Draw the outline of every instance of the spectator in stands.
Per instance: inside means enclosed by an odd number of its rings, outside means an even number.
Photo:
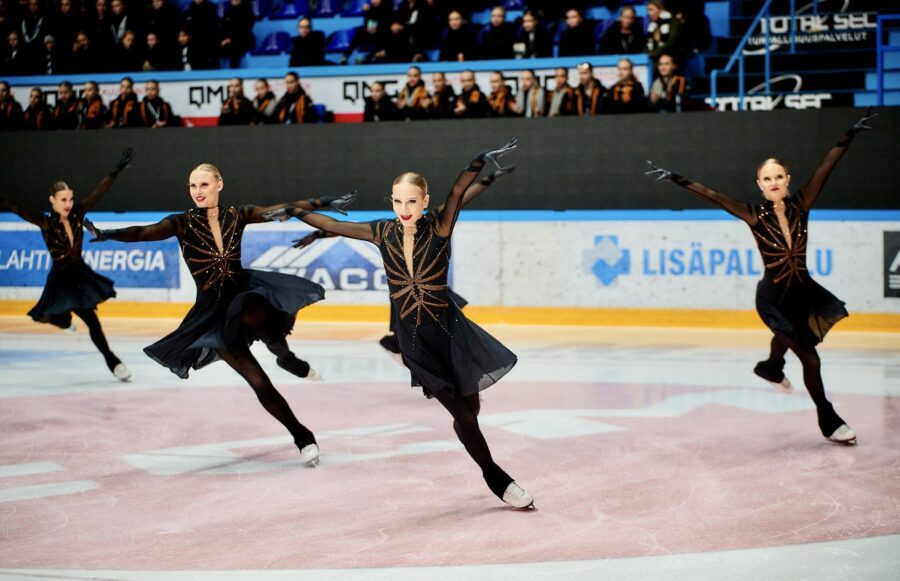
[[[64,71],[63,57],[54,36],[47,34],[44,39],[43,51],[38,62],[37,62],[35,71],[40,74],[48,74],[46,75],[58,74]]]
[[[83,74],[98,71],[100,68],[97,53],[93,46],[91,39],[85,31],[79,31],[76,37],[67,67],[68,71],[75,74]]]
[[[290,125],[297,125],[312,122],[313,118],[314,112],[311,106],[311,101],[301,86],[299,77],[296,72],[290,71],[284,76],[286,91],[279,101],[276,110],[276,118],[278,123]]]
[[[522,24],[517,34],[513,47],[514,57],[528,59],[553,57],[552,39],[541,24],[537,13],[532,10],[527,10],[522,17]]]
[[[178,42],[180,46],[180,65],[179,69],[187,71],[208,69],[211,67],[211,63],[208,52],[205,52],[205,45],[194,41],[188,27],[185,26],[180,29],[178,35]]]
[[[268,124],[277,123],[276,114],[277,102],[274,94],[271,90],[268,81],[264,79],[258,79],[255,83],[255,91],[256,95],[253,102],[255,113],[256,124]]]
[[[136,126],[137,124],[133,119],[137,108],[138,100],[133,88],[133,80],[127,76],[120,79],[119,90],[119,95],[110,103],[108,118],[106,122],[106,127],[111,128],[119,128],[129,126]]]
[[[501,6],[495,6],[491,12],[490,23],[478,34],[479,58],[488,60],[497,59],[508,59],[513,57],[513,46],[517,31],[515,25],[506,21],[506,10]]]
[[[255,47],[255,39],[253,32],[255,17],[249,0],[231,0],[225,9],[221,24],[221,33],[220,48],[222,57],[228,59],[229,64],[232,69],[239,68],[241,60],[248,51]]]
[[[52,113],[46,103],[42,89],[36,87],[32,89],[29,95],[29,104],[23,114],[23,122],[25,131],[37,131],[53,129],[53,118]]]
[[[8,33],[7,38],[7,49],[3,64],[0,68],[0,74],[12,76],[17,76],[31,74],[35,69],[34,60],[28,48],[21,41],[21,35],[18,31],[14,30]]]
[[[369,0],[367,4],[363,4],[363,25],[357,28],[349,47],[345,52],[340,62],[342,64],[346,64],[354,52],[358,51],[364,55],[357,58],[357,62],[371,62],[375,58],[373,54],[383,49],[393,21],[393,13],[392,0]]]
[[[439,60],[462,62],[475,59],[478,51],[477,43],[468,23],[464,21],[462,14],[457,10],[452,10],[447,17],[447,27],[444,31],[440,43],[440,53]]]
[[[409,39],[413,62],[420,62],[426,59],[425,52],[434,46],[433,40],[435,36],[434,16],[429,0],[405,0],[398,8],[397,15],[404,23]]]
[[[566,11],[566,27],[559,37],[558,52],[559,57],[572,56],[583,56],[595,54],[595,23],[585,20],[580,10],[572,8]]]
[[[576,114],[575,109],[575,89],[568,84],[569,73],[568,68],[560,67],[556,69],[554,78],[555,86],[549,97],[548,116],[567,116]]]
[[[673,17],[671,13],[665,10],[663,0],[648,0],[647,7],[648,24],[647,29],[647,51],[655,62],[660,55],[665,53],[674,56],[680,62],[684,55],[682,48],[682,24],[680,20]]]
[[[609,89],[603,107],[603,113],[634,113],[646,111],[647,107],[644,88],[635,76],[633,70],[633,62],[626,58],[622,58],[617,65],[617,71],[618,81]]]
[[[494,117],[498,117],[515,116],[516,114],[513,108],[514,98],[512,91],[506,84],[502,73],[495,71],[490,74],[490,85],[491,91],[488,97],[489,112],[489,116]]]
[[[171,110],[171,106],[160,97],[159,82],[151,79],[146,82],[145,87],[145,95],[140,104],[136,108],[136,114],[129,118],[130,126],[156,128],[171,126],[175,126],[175,118]]]
[[[191,39],[198,54],[209,62],[202,67],[192,67],[193,70],[211,68],[212,63],[218,63],[218,31],[219,25],[216,5],[208,0],[193,0],[182,16],[183,25],[187,27]]]
[[[23,126],[23,113],[21,105],[17,102],[13,96],[10,85],[5,81],[0,81],[0,131],[12,131],[21,130]]]
[[[85,29],[85,23],[83,18],[73,0],[60,0],[59,7],[59,12],[52,24],[52,35],[56,40],[59,47],[64,51],[60,58],[65,58],[65,54],[71,51],[77,34],[81,30]]]
[[[589,116],[596,115],[600,113],[606,90],[600,81],[594,77],[592,64],[588,63],[583,63],[577,66],[580,83],[575,92],[576,107],[575,105],[576,114],[584,116]]]
[[[53,112],[54,118],[54,125],[56,129],[67,130],[77,129],[80,125],[81,102],[74,93],[73,86],[69,81],[64,81],[59,84],[58,89],[56,105]]]
[[[121,42],[116,46],[113,70],[117,72],[134,72],[142,70],[144,58],[141,50],[137,47],[136,38],[136,33],[129,29],[122,38]]]
[[[395,121],[398,117],[397,108],[393,101],[386,95],[384,84],[380,82],[375,82],[371,85],[370,92],[370,96],[365,98],[364,117],[365,122]]]
[[[221,110],[218,122],[218,126],[239,125],[251,125],[256,123],[256,110],[252,102],[244,96],[243,83],[242,79],[236,77],[229,80],[228,91],[228,97],[223,104]]]
[[[312,22],[308,17],[299,18],[297,25],[298,35],[292,38],[292,46],[289,66],[293,67],[306,66],[317,66],[325,63],[325,35],[320,31],[316,31],[312,30]]]
[[[489,108],[486,97],[481,91],[475,81],[474,71],[466,70],[461,73],[460,78],[462,90],[455,102],[454,115],[458,118],[482,118],[487,116]]]
[[[432,76],[432,81],[434,90],[429,102],[429,110],[431,118],[444,119],[454,118],[456,94],[452,86],[447,82],[445,73],[441,72],[435,72]]]
[[[103,127],[106,116],[106,108],[102,100],[97,83],[93,81],[89,81],[84,85],[83,92],[83,97],[81,101],[82,109],[80,115],[82,129],[98,129]]]
[[[678,66],[672,55],[662,53],[657,60],[657,67],[658,75],[651,86],[649,97],[649,106],[651,111],[680,112],[684,101],[690,91],[684,76],[677,74]]]
[[[27,9],[22,16],[19,30],[21,33],[21,43],[26,50],[30,53],[35,53],[39,51],[43,42],[44,36],[50,32],[49,18],[45,17],[41,4],[41,0],[28,0],[27,5]]]
[[[545,92],[541,87],[533,70],[529,69],[522,72],[520,76],[520,89],[514,100],[510,106],[511,111],[518,115],[528,118],[539,117],[544,116],[547,103],[547,96]]]
[[[112,21],[107,0],[95,0],[94,7],[94,12],[90,20],[87,24],[88,28],[85,32],[88,34],[91,46],[102,55],[108,54],[108,50],[115,44],[113,40],[112,31]],[[99,69],[96,68],[92,70],[83,72],[95,72]]]
[[[159,33],[151,31],[147,33],[142,65],[141,69],[145,71],[157,71],[174,70],[178,68],[180,63],[176,61],[170,49],[159,40]]]
[[[616,54],[637,54],[646,51],[646,39],[642,29],[636,23],[636,12],[632,6],[624,6],[621,10],[617,21],[611,24],[604,32],[601,38],[598,52],[603,55]]]
[[[398,93],[396,98],[397,118],[403,120],[417,120],[429,118],[428,106],[430,102],[430,97],[421,76],[421,69],[416,66],[410,66],[407,71],[407,82]]]
[[[409,40],[409,35],[404,22],[399,17],[395,16],[390,26],[390,30],[381,47],[373,54],[375,62],[390,63],[399,63],[410,62],[412,58],[411,46]]]
[[[691,2],[685,2],[683,6],[679,8],[672,6],[670,11],[674,14],[676,18],[682,21],[683,43],[684,51],[688,58],[706,51],[712,45],[712,35],[710,22],[705,13],[705,0],[695,0]]]
[[[123,0],[111,0],[110,7],[112,14],[110,18],[111,32],[112,39],[114,44],[120,44],[127,31],[133,28],[133,22],[130,22],[129,16]]]
[[[146,30],[156,34],[158,44],[167,51],[174,49],[177,43],[177,37],[179,29],[180,14],[177,8],[176,8],[166,0],[152,0],[149,8],[145,14],[145,22]]]
[[[13,4],[15,0],[0,0],[0,38],[5,40],[7,37],[9,32],[16,29],[17,22],[15,16],[14,18],[15,13]],[[0,50],[0,58],[4,57],[4,52]],[[67,1],[71,2],[71,0],[63,0]]]

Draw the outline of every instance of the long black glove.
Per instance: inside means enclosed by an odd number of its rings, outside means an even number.
[[[867,122],[878,115],[877,113],[872,113],[870,107],[862,117],[857,122],[852,125],[848,131],[848,133],[851,137],[863,131],[873,129],[869,125],[868,127]]]
[[[319,230],[314,230],[303,237],[298,239],[293,240],[293,247],[299,249],[305,248],[317,240],[323,238],[327,237],[327,233]]]
[[[673,172],[656,166],[651,160],[647,160],[647,164],[649,164],[652,169],[651,171],[645,172],[645,175],[656,175],[657,177],[656,181],[671,181],[673,178]]]
[[[114,169],[112,170],[111,175],[116,176],[122,171],[127,168],[131,166],[133,159],[133,147],[128,147],[122,151],[120,159],[117,162]]]
[[[109,239],[107,233],[102,230],[98,229],[89,219],[85,218],[83,220],[83,227],[94,237],[88,241],[92,243],[105,241]]]
[[[500,165],[500,160],[502,156],[517,149],[518,138],[512,138],[507,144],[500,148],[495,150],[483,151],[476,156],[475,161],[480,161],[486,164],[491,163],[495,165],[497,169],[505,172],[506,173],[510,172],[509,167],[505,168]]]
[[[339,213],[343,215],[347,215],[345,208],[350,206],[355,200],[359,190],[352,190],[352,191],[341,196],[327,196],[319,199],[319,206],[322,207],[327,206],[329,210]]]

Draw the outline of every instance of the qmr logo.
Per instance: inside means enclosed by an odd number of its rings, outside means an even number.
[[[884,297],[900,297],[900,232],[894,232],[884,231]]]
[[[246,267],[253,269],[277,272],[304,277],[323,286],[327,290],[367,291],[384,290],[388,287],[380,253],[374,245],[366,242],[336,238],[329,238],[318,241],[304,249],[294,249],[288,240],[306,232],[291,231],[277,234],[260,234],[244,238],[243,251]],[[277,236],[278,240],[272,241],[273,236]]]
[[[618,236],[597,235],[594,239],[594,246],[583,253],[583,267],[586,273],[592,274],[605,286],[610,286],[619,275],[630,273],[630,250],[618,247]]]

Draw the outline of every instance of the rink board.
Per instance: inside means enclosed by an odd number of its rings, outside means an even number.
[[[454,235],[451,285],[473,305],[472,313],[492,321],[548,323],[746,326],[760,324],[752,311],[757,283],[763,268],[751,233],[743,223],[717,211],[583,211],[561,212],[523,211],[472,211],[464,213]],[[809,235],[808,266],[815,279],[848,304],[853,328],[865,330],[900,330],[900,211],[821,211],[813,213]],[[318,319],[377,320],[387,316],[387,286],[378,248],[367,242],[330,238],[298,251],[290,243],[310,230],[305,224],[295,222],[249,226],[243,242],[243,262],[246,267],[304,276],[326,287],[327,299],[308,315]],[[119,297],[108,306],[108,313],[129,316],[180,316],[194,297],[195,288],[173,240],[133,245],[114,243],[85,244],[85,259],[100,273],[115,280]],[[37,229],[6,214],[0,222],[0,309],[15,313],[39,296],[49,260]],[[94,214],[99,226],[115,227],[156,221],[165,214]],[[388,216],[371,212],[355,212],[349,219],[365,221]]]

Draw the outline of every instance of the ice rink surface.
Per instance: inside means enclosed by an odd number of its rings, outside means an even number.
[[[740,331],[491,326],[521,361],[503,381],[483,393],[481,424],[496,461],[535,497],[537,511],[512,511],[492,495],[454,435],[448,413],[412,387],[402,366],[377,345],[383,325],[299,323],[289,342],[297,353],[326,375],[325,383],[307,383],[279,369],[265,349],[253,349],[300,419],[316,433],[323,453],[318,468],[301,466],[289,435],[262,407],[238,375],[220,361],[182,381],[147,358],[140,349],[176,326],[176,321],[104,320],[112,347],[134,372],[134,382],[123,384],[112,378],[84,332],[66,333],[20,319],[0,317],[0,580],[309,580],[684,579],[897,580],[900,569],[900,336],[832,333],[821,351],[825,384],[837,410],[859,434],[859,446],[845,448],[821,437],[797,360],[789,355],[787,371],[798,393],[782,395],[750,372],[769,344],[764,332]]]

